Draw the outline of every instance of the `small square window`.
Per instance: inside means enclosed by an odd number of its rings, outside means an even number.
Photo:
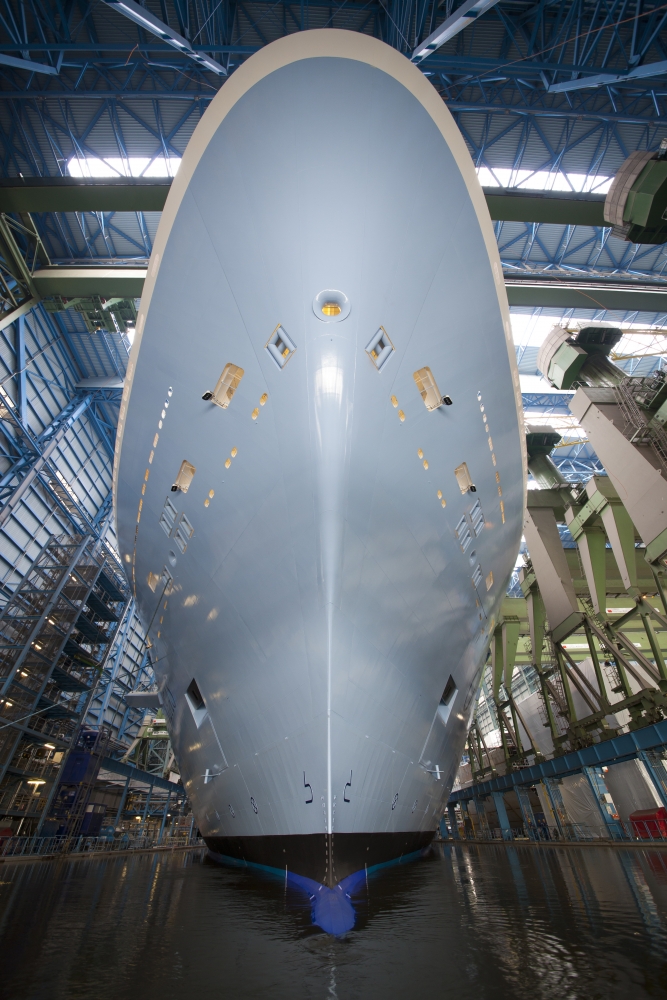
[[[465,516],[460,520],[455,529],[456,535],[463,552],[466,552],[472,541],[472,536],[468,522]]]
[[[381,371],[386,363],[394,352],[394,347],[385,329],[381,326],[377,331],[369,343],[366,348],[366,352],[373,362],[378,371]]]
[[[167,536],[170,536],[175,523],[178,512],[176,508],[171,501],[169,497],[167,498],[160,516],[159,522],[164,531]]]
[[[185,692],[185,698],[194,720],[197,728],[200,728],[208,713],[205,702],[195,679],[193,679]]]
[[[480,534],[484,527],[485,522],[479,499],[477,500],[471,510],[469,515],[473,530],[476,536]]]
[[[297,350],[295,345],[281,325],[278,325],[265,346],[265,348],[280,369],[284,368],[292,355]]]
[[[186,551],[187,545],[194,533],[194,529],[184,514],[181,517],[174,535],[174,538],[178,547],[183,554]]]
[[[452,709],[457,693],[457,687],[451,674],[441,697],[437,713],[443,723],[446,724]]]

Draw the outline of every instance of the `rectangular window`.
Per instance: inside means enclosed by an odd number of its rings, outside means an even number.
[[[432,411],[442,406],[444,401],[430,368],[424,367],[413,373],[413,377],[421,396],[428,411]]]
[[[174,538],[178,547],[182,553],[184,553],[190,540],[194,533],[194,529],[184,514],[181,517],[174,535]]]
[[[169,497],[166,498],[163,509],[160,516],[159,522],[164,531],[167,536],[170,536],[173,529],[178,512],[176,508],[171,501]]]
[[[244,375],[245,370],[229,362],[225,367],[217,382],[213,392],[205,392],[202,398],[205,400],[211,400],[213,403],[222,408],[227,408]]]
[[[180,491],[187,494],[197,468],[186,460],[183,460],[174,484],[171,488],[172,492]]]
[[[475,568],[473,574],[472,581],[475,588],[479,588],[481,584],[483,579],[483,575],[481,570],[481,566],[478,564]]]

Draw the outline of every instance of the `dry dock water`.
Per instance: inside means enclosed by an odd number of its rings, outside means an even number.
[[[342,939],[330,938],[312,925],[308,900],[276,881],[243,870],[222,868],[206,859],[205,852],[177,852],[75,862],[57,861],[0,866],[0,998],[6,1000],[172,1000],[404,1000],[423,997],[468,1000],[597,1000],[667,997],[667,851],[599,848],[535,848],[473,844],[457,846],[437,845],[429,857],[375,874],[355,897],[357,927]]]

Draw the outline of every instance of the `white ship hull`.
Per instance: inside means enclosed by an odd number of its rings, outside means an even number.
[[[192,137],[168,200],[151,260],[122,407],[115,485],[120,550],[150,637],[152,656],[173,743],[199,828],[213,852],[302,875],[332,887],[352,873],[417,850],[432,839],[457,770],[488,645],[520,541],[524,484],[517,378],[502,274],[488,212],[463,140],[436,91],[404,57],[369,37],[331,30],[291,35],[254,55],[221,89]],[[229,363],[244,371],[227,409],[202,399]],[[413,375],[426,366],[453,404],[427,410]],[[197,469],[186,492],[171,490],[184,460]],[[463,492],[454,471],[465,462],[476,491]],[[341,313],[325,317],[320,306],[336,292]]]

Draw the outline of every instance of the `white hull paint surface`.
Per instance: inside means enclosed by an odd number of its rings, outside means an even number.
[[[215,853],[292,871],[333,887],[353,871],[414,851],[431,841],[457,769],[493,627],[521,536],[524,478],[518,388],[504,284],[488,211],[462,138],[436,91],[413,65],[386,45],[360,34],[329,30],[292,34],[255,54],[225,83],[194,133],[168,199],[151,259],[122,406],[114,483],[120,550],[149,634],[159,690],[198,827]],[[229,363],[244,371],[226,410],[203,398]],[[425,365],[453,404],[427,411],[413,375]],[[197,469],[187,491],[171,492],[184,459]],[[454,470],[465,462],[477,492],[462,492]],[[326,318],[320,304],[335,298],[342,313]],[[273,352],[266,346],[279,324],[286,337]],[[379,371],[369,348],[385,332],[376,354],[386,359]]]

